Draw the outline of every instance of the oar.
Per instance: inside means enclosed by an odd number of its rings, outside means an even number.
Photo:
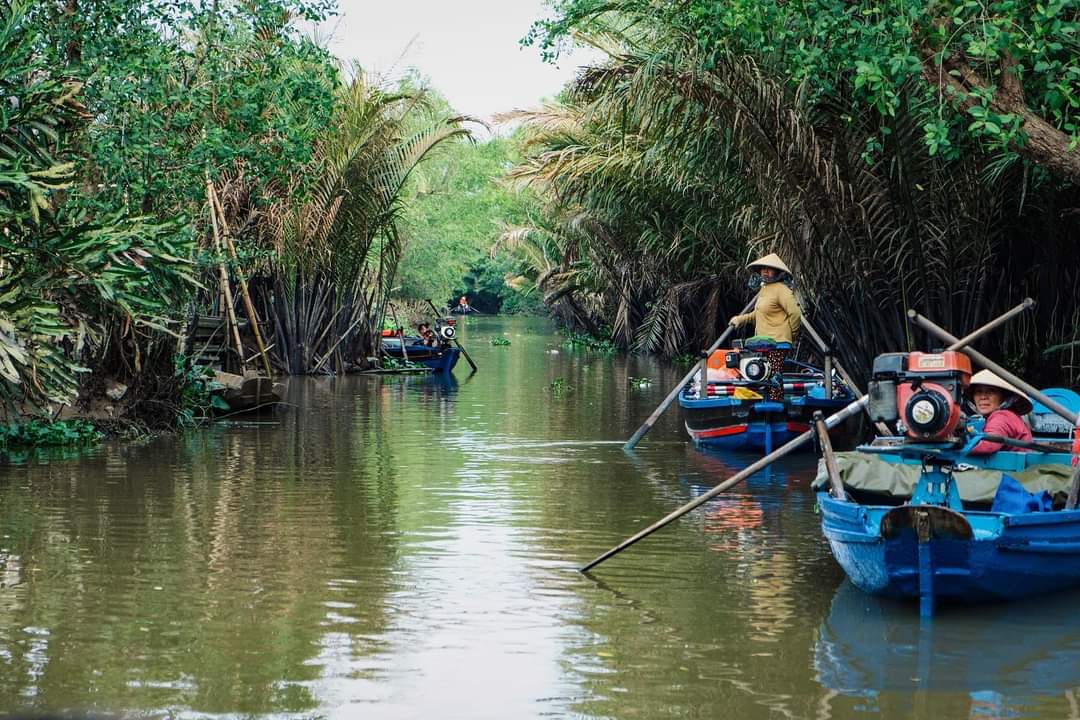
[[[1077,413],[1073,412],[1028,383],[972,348],[968,343],[972,340],[971,335],[962,339],[958,339],[942,328],[913,310],[908,310],[908,316],[911,322],[943,341],[952,343],[952,349],[960,349],[978,364],[988,369],[1033,397],[1060,416],[1074,425],[1078,423]]]
[[[809,429],[798,436],[697,498],[683,506],[599,556],[581,568],[581,573],[587,571],[713,498],[798,448],[814,435],[816,429]],[[826,429],[830,429],[861,411],[869,399],[868,395],[864,395],[825,420]],[[993,329],[1009,318],[1029,308],[1029,305],[1022,304],[999,318],[985,325],[965,338],[969,342],[980,335]],[[960,349],[954,346],[948,349]]]
[[[651,429],[654,424],[678,396],[683,387],[700,371],[696,364],[679,382],[671,391],[661,403],[623,446],[623,450],[632,450]],[[737,326],[729,325],[716,341],[705,351],[706,357],[716,350],[727,339]],[[756,302],[756,297],[744,307],[740,314],[748,312]]]

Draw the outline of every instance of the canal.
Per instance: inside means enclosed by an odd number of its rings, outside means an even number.
[[[845,582],[822,539],[810,485],[816,461],[808,454],[787,460],[583,576],[575,568],[743,467],[752,457],[699,452],[688,447],[675,410],[628,456],[620,446],[685,370],[652,360],[570,348],[543,319],[469,318],[462,340],[481,369],[471,377],[463,361],[452,380],[395,376],[290,379],[287,408],[274,415],[220,423],[182,436],[135,443],[109,442],[80,454],[0,467],[0,713],[76,712],[176,718],[862,718],[875,716],[933,718],[1080,717],[1080,594],[972,610],[948,609],[921,627],[914,607],[868,599]]]

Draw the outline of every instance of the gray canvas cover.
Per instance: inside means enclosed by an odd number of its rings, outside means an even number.
[[[836,452],[839,472],[845,487],[906,498],[911,496],[921,473],[920,466],[886,462],[878,456],[859,452]],[[1046,490],[1052,495],[1058,492],[1068,493],[1071,484],[1073,469],[1065,464],[1043,464],[1020,471],[1008,471],[1009,475],[1021,483],[1028,491],[1036,493]],[[969,502],[992,502],[1003,473],[999,470],[976,469],[972,470],[954,471],[953,475],[956,480],[961,500]],[[828,477],[823,458],[818,465],[817,475],[813,483],[815,489],[827,487]]]

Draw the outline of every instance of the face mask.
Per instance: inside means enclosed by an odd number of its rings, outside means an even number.
[[[748,287],[753,291],[757,291],[763,286],[764,282],[761,276],[756,273],[752,273],[748,281]]]

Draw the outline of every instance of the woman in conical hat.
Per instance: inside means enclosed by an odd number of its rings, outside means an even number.
[[[791,272],[784,262],[773,252],[750,263],[747,267],[757,275],[760,285],[753,312],[732,317],[730,325],[739,326],[754,320],[754,337],[770,338],[776,343],[788,343],[788,348],[775,348],[766,352],[766,357],[775,375],[781,373],[784,361],[800,325],[801,314],[791,289],[783,280],[791,277]],[[782,382],[767,392],[770,400],[783,401]]]
[[[801,313],[796,303],[791,289],[783,282],[785,276],[790,277],[791,272],[783,261],[773,252],[750,263],[747,267],[758,274],[762,283],[753,311],[749,313],[732,317],[730,321],[731,325],[740,326],[754,319],[754,336],[771,337],[774,341],[791,343],[800,326]]]
[[[969,393],[976,410],[986,420],[982,433],[1031,442],[1033,438],[1032,433],[1021,417],[1032,411],[1032,404],[1029,398],[1020,390],[988,370],[981,370],[972,377],[969,387]],[[969,453],[979,455],[992,453],[1004,448],[1003,443],[982,440]],[[1020,448],[1009,447],[1013,451],[1024,451]]]

